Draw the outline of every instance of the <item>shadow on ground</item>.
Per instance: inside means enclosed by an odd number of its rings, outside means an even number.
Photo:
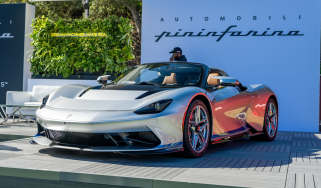
[[[22,151],[22,150],[16,147],[8,146],[4,145],[0,145],[0,152],[1,150],[12,151],[16,151],[14,152]]]

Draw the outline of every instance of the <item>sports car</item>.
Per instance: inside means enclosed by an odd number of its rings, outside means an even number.
[[[244,135],[270,141],[276,137],[278,128],[278,105],[276,95],[267,86],[260,84],[245,86],[222,70],[215,68],[211,68],[204,64],[184,62],[159,62],[139,65],[115,81],[109,81],[107,76],[98,77],[99,85],[95,87],[80,85],[69,85],[59,88],[55,92],[44,98],[41,106],[36,113],[38,134],[32,138],[36,143],[52,147],[87,151],[98,152],[118,152],[122,153],[133,152],[168,152],[183,151],[187,156],[198,157],[204,155],[210,143],[217,143]]]

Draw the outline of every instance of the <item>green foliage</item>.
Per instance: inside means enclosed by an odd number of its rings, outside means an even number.
[[[141,26],[142,4],[142,0],[90,0],[90,19],[104,18],[111,15],[115,15],[128,18],[130,19],[134,26],[134,31],[132,34],[133,39],[134,53],[136,58],[134,62],[137,63],[141,62],[140,61],[141,47]]]
[[[135,54],[135,58],[132,62],[132,64],[136,64],[140,63],[141,45],[141,22],[142,4],[142,0],[90,0],[90,15],[90,19],[103,19],[110,16],[115,16],[129,18],[133,27],[133,33],[132,31],[131,36],[133,43],[133,53]],[[58,20],[62,18],[67,19],[79,19],[83,18],[84,10],[82,3],[82,0],[70,1],[53,1],[45,2],[25,0],[0,0],[0,3],[4,2],[4,3],[27,2],[35,6],[36,8],[36,17],[41,17],[43,16],[48,17],[52,20]]]
[[[31,64],[31,70],[34,75],[51,76],[53,75],[66,77],[77,74],[84,73],[104,74],[105,73],[123,73],[127,68],[127,62],[134,58],[132,47],[132,40],[131,35],[133,27],[128,19],[114,16],[109,16],[108,18],[92,20],[88,19],[78,19],[70,20],[60,19],[53,21],[45,17],[36,18],[33,22],[33,32],[31,36],[33,40],[32,44],[34,47],[33,55],[30,60]],[[52,37],[50,33],[105,33],[107,37]]]

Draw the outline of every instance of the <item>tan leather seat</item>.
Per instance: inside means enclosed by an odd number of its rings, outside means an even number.
[[[214,85],[219,85],[220,84],[220,80],[214,77],[219,76],[221,76],[217,73],[210,73],[207,79],[207,84],[209,85],[216,86]]]
[[[171,75],[169,76],[165,76],[165,77],[162,83],[163,85],[167,85],[176,84],[177,80],[176,82],[176,74],[175,73],[171,73]]]

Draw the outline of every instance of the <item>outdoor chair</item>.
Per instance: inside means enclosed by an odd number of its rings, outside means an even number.
[[[31,92],[21,91],[7,91],[6,101],[6,105],[12,105],[31,106],[35,106],[40,107],[43,98],[54,91],[60,87],[58,86],[57,86],[35,85],[37,86],[34,86]],[[17,115],[24,116],[35,116],[35,112],[37,108],[21,108],[17,113]],[[9,114],[13,114],[13,112],[17,110],[16,109],[12,107],[7,107],[6,109],[6,113]]]

